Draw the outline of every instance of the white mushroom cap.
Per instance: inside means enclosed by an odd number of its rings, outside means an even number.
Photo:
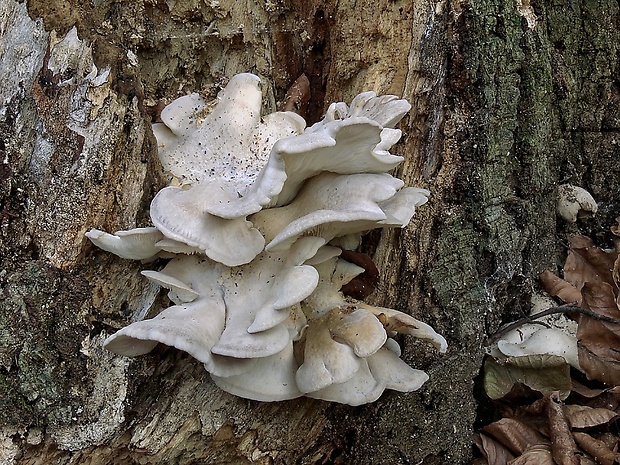
[[[387,388],[401,392],[411,392],[419,389],[429,378],[425,372],[411,368],[404,362],[391,350],[385,347],[380,349],[375,353],[362,361],[360,368],[352,378],[343,383],[330,385],[320,390],[305,394],[309,397],[356,406],[376,401]]]
[[[218,339],[224,327],[224,304],[220,296],[215,294],[209,297],[203,297],[185,305],[175,305],[163,311],[154,318],[133,323],[115,333],[104,341],[104,347],[115,353],[128,356],[134,356],[148,353],[160,342],[187,352],[198,360],[204,363],[207,370],[220,376],[228,376],[246,371],[250,362],[215,355],[210,351]]]
[[[160,158],[163,166],[184,183],[194,184],[216,176],[231,180],[237,175],[255,177],[265,160],[249,163],[249,154],[250,137],[260,120],[261,99],[260,80],[257,76],[245,73],[234,76],[218,96],[218,103],[207,113],[207,103],[196,93],[176,100],[162,110],[161,117],[162,123],[154,125],[154,133],[158,140]]]
[[[325,119],[365,117],[374,121],[386,128],[393,128],[410,110],[411,106],[407,100],[399,98],[393,95],[387,95],[377,96],[374,91],[369,91],[358,94],[353,100],[349,108],[345,107],[346,115],[336,114],[345,109],[335,104],[331,104],[327,112]]]
[[[137,260],[148,260],[154,258],[161,250],[155,245],[164,237],[156,228],[150,227],[146,228],[139,228],[123,231],[117,231],[113,235],[97,229],[93,229],[84,234],[97,246],[106,251],[113,253],[121,258]]]
[[[578,344],[577,339],[574,335],[570,335],[556,328],[546,328],[540,325],[528,324],[522,326],[516,330],[512,331],[497,342],[497,347],[502,355],[512,357],[532,355],[556,355],[564,358],[566,362],[575,368],[580,369],[578,353]]]
[[[240,358],[266,357],[279,352],[285,348],[292,336],[289,332],[292,307],[310,295],[317,285],[319,278],[316,269],[308,265],[303,265],[304,261],[313,256],[324,241],[319,238],[305,238],[289,253],[274,254],[263,251],[252,263],[239,267],[231,268],[220,277],[226,304],[226,327],[218,342],[212,349],[214,353]]]
[[[151,281],[165,288],[170,290],[168,296],[172,302],[179,305],[184,303],[188,303],[193,301],[201,295],[192,289],[180,280],[171,276],[166,275],[165,273],[147,270],[141,272],[141,274],[148,278]]]
[[[324,172],[307,181],[292,203],[287,206],[263,210],[249,217],[255,227],[259,229],[269,243],[265,249],[277,251],[285,250],[303,235],[313,235],[322,237],[329,241],[336,237],[376,228],[380,222],[385,221],[387,217],[380,204],[393,198],[403,182],[385,173],[373,174],[340,175]]]
[[[264,237],[244,217],[233,219],[223,219],[206,212],[206,204],[213,198],[214,188],[217,193],[217,185],[212,183],[193,186],[187,189],[183,189],[176,187],[168,187],[161,190],[152,201],[150,213],[153,223],[166,237],[198,249],[214,260],[229,266],[236,266],[250,262],[264,247]]]
[[[387,148],[393,144],[396,133],[391,131],[385,132],[379,124],[365,118],[352,118],[333,122],[321,126],[319,130],[311,131],[311,127],[301,135],[280,140],[274,145],[269,163],[275,163],[280,159],[284,161],[287,180],[277,198],[276,206],[286,205],[294,199],[305,180],[325,171],[341,174],[374,173],[384,173],[396,167],[404,158],[388,153]]]
[[[297,366],[294,356],[292,344],[288,344],[282,351],[271,356],[253,360],[253,365],[249,370],[241,374],[227,377],[211,376],[216,385],[227,392],[245,398],[261,401],[276,401],[292,399],[303,395],[297,388],[295,377]]]
[[[566,221],[574,223],[581,214],[586,213],[596,214],[598,207],[596,202],[590,193],[584,189],[580,187],[568,184],[558,186],[558,198],[556,208],[557,214]]]
[[[374,353],[382,347],[386,340],[387,336],[382,324],[374,315],[366,310],[347,307],[334,309],[326,315],[310,321],[305,334],[305,345],[303,353],[303,361],[296,375],[298,387],[302,392],[313,392],[335,383],[338,384],[350,380],[360,368],[361,359]]]
[[[447,342],[444,337],[435,332],[429,325],[418,320],[409,315],[396,310],[382,307],[375,307],[364,303],[356,301],[355,305],[370,311],[383,321],[386,331],[390,332],[394,331],[398,333],[412,336],[426,341],[430,343],[442,353],[447,352]]]
[[[158,142],[160,159],[164,168],[175,176],[183,184],[199,184],[216,182],[218,186],[212,188],[202,204],[206,212],[227,219],[239,218],[258,211],[279,193],[286,178],[283,163],[275,161],[267,165],[269,153],[277,140],[301,134],[306,124],[302,117],[292,112],[277,112],[260,118],[261,100],[260,79],[254,75],[246,73],[234,76],[220,93],[216,104],[210,106],[196,93],[176,100],[162,110],[161,118],[163,123],[153,124],[153,130]]]

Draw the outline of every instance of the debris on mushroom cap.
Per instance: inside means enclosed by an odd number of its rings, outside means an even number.
[[[261,122],[261,100],[260,79],[254,75],[246,73],[235,75],[217,97],[218,102],[209,112],[205,101],[196,93],[176,100],[162,110],[161,116],[162,122],[152,125],[158,142],[160,157],[163,167],[184,183],[196,184],[216,177],[248,185],[255,179],[266,161],[272,146],[277,139],[300,133],[305,129],[305,120],[294,113],[277,113]]]
[[[447,342],[429,326],[408,315],[391,309],[375,307],[344,296],[341,289],[366,269],[338,257],[344,249],[355,249],[366,231],[380,227],[406,227],[417,207],[425,204],[430,193],[424,189],[403,186],[403,182],[387,173],[404,159],[388,152],[402,134],[394,127],[410,108],[409,103],[394,96],[378,96],[373,92],[360,93],[349,106],[342,102],[331,104],[323,120],[306,129],[303,118],[291,112],[277,112],[260,118],[261,94],[259,78],[248,73],[233,77],[212,106],[195,94],[174,101],[162,111],[162,123],[153,125],[163,166],[178,182],[161,190],[152,201],[150,213],[154,227],[107,233],[93,229],[85,235],[96,245],[123,258],[146,260],[161,257],[169,260],[163,269],[143,271],[144,277],[166,289],[172,305],[153,318],[133,323],[106,339],[104,346],[115,353],[132,356],[148,353],[160,342],[188,352],[203,363],[217,385],[231,394],[262,401],[290,399],[301,395],[354,405],[375,401],[386,389],[408,392],[419,388],[429,377],[423,372],[410,367],[400,359],[400,347],[391,337],[397,332],[429,341],[443,353]]]
[[[558,186],[558,198],[556,208],[557,214],[565,220],[573,223],[577,221],[578,217],[588,214],[595,214],[598,209],[596,202],[590,193],[581,187],[575,186],[568,184]]]

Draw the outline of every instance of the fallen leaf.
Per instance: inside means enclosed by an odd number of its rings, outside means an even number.
[[[532,447],[523,453],[523,454],[512,461],[509,462],[508,465],[556,465],[554,461],[550,450],[548,446],[537,445]]]
[[[616,302],[613,286],[604,282],[586,282],[582,289],[582,293],[584,302],[590,310],[600,315],[604,315],[611,318],[620,319],[620,311]],[[620,325],[612,323],[608,323],[612,331],[620,333]]]
[[[474,442],[481,452],[489,465],[506,465],[511,460],[516,457],[504,446],[486,434],[480,433],[475,436]]]
[[[574,303],[578,306],[582,306],[582,295],[579,289],[578,289],[572,284],[560,278],[550,271],[546,269],[540,276],[543,286],[548,293],[559,298],[566,303]]]
[[[600,381],[610,386],[616,386],[620,385],[620,362],[616,359],[603,356],[597,355],[592,352],[585,347],[579,346],[578,351],[579,361],[580,365],[586,374],[588,379]]]
[[[611,252],[606,252],[599,248],[595,247],[593,242],[590,238],[583,236],[575,236],[570,239],[570,247],[568,256],[564,266],[564,280],[570,283],[578,289],[581,289],[586,282],[597,282],[602,281],[614,286],[614,282],[611,273],[618,254]]]
[[[569,395],[571,389],[570,368],[563,357],[552,355],[529,355],[518,357],[509,357],[505,359],[497,360],[491,357],[487,358],[484,364],[483,375],[483,382],[486,393],[492,400],[502,398],[510,392],[515,383],[521,383],[543,394],[554,391],[560,391],[563,399]]]
[[[551,448],[554,461],[559,465],[579,465],[579,459],[576,455],[576,445],[572,435],[559,398],[559,393],[555,392],[550,394],[547,398],[548,402],[547,407],[547,415],[549,420],[551,443]]]
[[[603,408],[595,408],[579,405],[564,405],[563,408],[564,414],[571,428],[587,428],[608,423],[619,416],[614,411]]]
[[[535,430],[522,422],[518,420],[510,418],[504,418],[482,428],[484,432],[490,435],[507,448],[514,454],[519,455],[532,446],[539,445],[548,445],[549,441],[543,436]]]
[[[586,433],[578,432],[574,432],[573,435],[575,440],[583,450],[596,459],[596,460],[603,465],[613,465],[620,458],[619,454],[609,449],[604,442],[596,439]]]

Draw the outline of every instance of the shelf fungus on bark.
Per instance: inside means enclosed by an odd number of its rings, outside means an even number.
[[[306,129],[305,120],[293,112],[278,112],[261,117],[260,78],[247,73],[233,77],[211,106],[195,93],[174,101],[162,111],[162,122],[153,125],[162,164],[173,180],[172,185],[161,190],[152,201],[150,213],[154,227],[140,228],[109,234],[96,229],[85,234],[94,244],[125,259],[152,260],[158,257],[169,261],[160,271],[143,271],[148,279],[166,289],[172,305],[153,318],[136,322],[111,335],[103,345],[115,353],[132,356],[148,353],[159,342],[184,350],[203,363],[218,386],[237,396],[264,401],[276,401],[303,396],[356,405],[374,401],[387,389],[406,392],[418,389],[428,378],[425,372],[411,368],[400,359],[400,348],[393,338],[398,332],[426,340],[445,353],[446,341],[429,326],[397,310],[374,307],[344,295],[341,289],[369,269],[339,257],[343,250],[356,248],[362,234],[374,228],[407,226],[417,207],[426,203],[429,191],[406,186],[388,173],[404,159],[388,152],[402,133],[393,127],[410,109],[409,103],[394,96],[377,96],[372,91],[359,94],[349,106],[341,102],[330,106],[323,120]]]

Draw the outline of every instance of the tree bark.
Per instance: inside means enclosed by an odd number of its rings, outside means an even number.
[[[0,462],[10,464],[78,463],[103,464],[179,463],[342,464],[469,463],[476,419],[483,421],[485,397],[476,381],[483,359],[482,342],[502,324],[528,311],[540,271],[559,268],[567,235],[582,232],[604,246],[612,242],[606,230],[620,212],[620,118],[619,47],[620,14],[618,1],[560,0],[553,2],[466,0],[230,1],[165,0],[124,2],[26,1],[0,0]],[[407,157],[397,173],[407,184],[431,189],[431,201],[419,210],[409,228],[368,235],[362,246],[372,253],[383,278],[371,301],[420,317],[447,337],[451,348],[444,357],[410,338],[403,339],[405,361],[430,373],[430,380],[417,394],[388,393],[371,405],[356,408],[307,399],[273,403],[252,402],[223,393],[213,384],[201,364],[183,352],[160,346],[151,354],[131,360],[108,353],[100,346],[106,336],[158,307],[159,293],[138,274],[145,266],[96,250],[83,236],[91,227],[110,231],[148,225],[148,204],[163,182],[150,122],[164,104],[192,90],[213,96],[224,78],[247,70],[263,77],[266,112],[275,110],[292,82],[304,72],[312,84],[308,123],[318,120],[330,101],[346,101],[365,89],[404,96],[414,107],[401,126],[405,135],[395,151]],[[576,184],[592,192],[600,207],[597,216],[571,225],[555,217],[556,186],[566,183]]]

